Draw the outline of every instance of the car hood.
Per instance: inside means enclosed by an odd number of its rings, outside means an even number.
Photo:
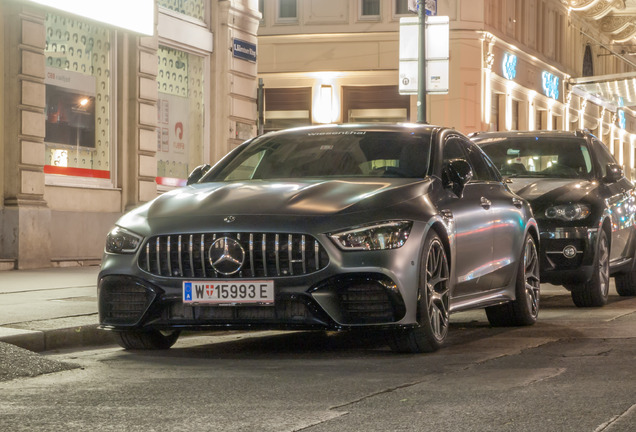
[[[554,203],[559,202],[578,202],[588,195],[594,192],[598,185],[598,182],[578,179],[533,178],[511,178],[509,186],[512,191],[531,202],[535,201],[550,202]]]
[[[140,219],[150,220],[180,218],[194,219],[215,216],[257,215],[262,216],[324,216],[374,210],[388,207],[424,194],[431,180],[396,179],[348,180],[256,181],[198,184],[168,192],[122,217],[118,223],[124,226],[139,223]]]

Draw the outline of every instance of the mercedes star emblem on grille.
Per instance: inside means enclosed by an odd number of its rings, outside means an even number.
[[[245,252],[242,246],[237,240],[227,237],[223,237],[215,240],[209,249],[209,261],[214,270],[219,273],[225,275],[230,275],[239,271],[244,263],[245,257]]]

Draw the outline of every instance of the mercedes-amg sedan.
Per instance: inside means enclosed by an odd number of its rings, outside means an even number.
[[[213,167],[198,167],[190,176],[188,186],[164,194],[121,217],[107,238],[98,288],[99,317],[102,328],[114,330],[120,344],[127,349],[170,348],[182,330],[237,329],[320,329],[324,330],[373,329],[385,336],[392,349],[402,352],[426,352],[438,349],[447,337],[450,313],[473,308],[485,308],[492,325],[529,325],[535,323],[539,309],[539,284],[538,231],[528,203],[510,190],[486,155],[466,137],[451,129],[426,125],[342,125],[302,128],[265,134],[240,145]]]

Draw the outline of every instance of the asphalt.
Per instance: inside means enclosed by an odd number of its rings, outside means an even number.
[[[5,342],[32,351],[38,352],[86,346],[97,346],[115,343],[111,333],[98,329],[97,296],[97,278],[99,266],[61,267],[31,270],[16,270],[0,271],[0,342]]]

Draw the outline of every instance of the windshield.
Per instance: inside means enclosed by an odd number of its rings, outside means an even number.
[[[342,178],[359,177],[394,177],[415,178],[427,176],[429,167],[431,135],[428,133],[364,131],[356,130],[330,131],[318,131],[304,130],[280,134],[266,135],[253,141],[222,167],[211,171],[202,181],[235,181],[259,179]]]
[[[496,138],[487,138],[478,142],[478,144],[490,158],[504,176],[511,177],[546,177],[582,179],[590,179],[592,172],[592,162],[585,139],[573,137],[498,137]]]

